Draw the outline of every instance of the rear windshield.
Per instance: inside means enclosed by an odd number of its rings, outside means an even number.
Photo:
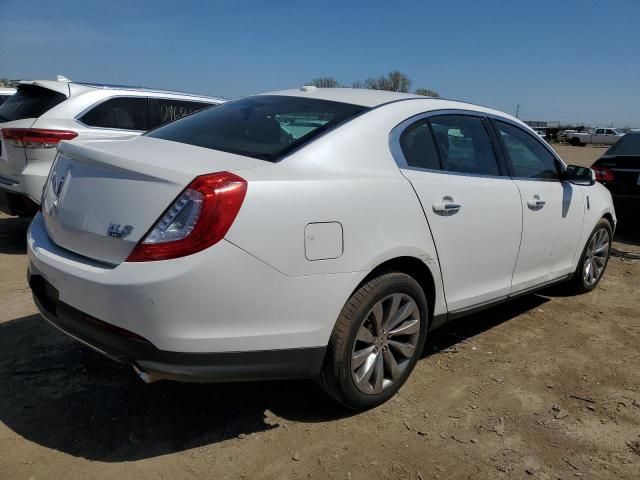
[[[611,147],[609,149],[606,154],[607,155],[627,156],[628,155],[640,156],[640,133],[635,133],[631,134],[626,134]]]
[[[322,100],[283,96],[256,96],[223,104],[215,108],[207,109],[161,127],[147,134],[148,136],[227,152],[275,162],[293,150],[307,143],[322,133],[364,111],[367,107]]]
[[[30,118],[36,118],[60,103],[64,101],[67,97],[62,94],[42,87],[27,85],[20,85],[16,93],[0,105],[0,122],[5,122]]]

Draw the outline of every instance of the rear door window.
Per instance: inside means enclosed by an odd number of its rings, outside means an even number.
[[[66,100],[66,96],[58,92],[34,85],[19,85],[16,93],[10,97],[0,105],[0,122],[6,122],[31,118],[36,118],[43,114],[55,106]]]
[[[502,140],[513,169],[515,177],[522,178],[553,180],[559,179],[558,166],[556,158],[544,147],[540,141],[519,127],[499,121],[495,123]]]
[[[441,169],[441,167],[435,143],[429,123],[427,119],[423,119],[409,126],[402,134],[400,138],[400,144],[406,161],[409,167],[437,170]]]
[[[161,125],[174,121],[211,106],[215,104],[201,102],[173,99],[157,98],[149,97],[149,129],[153,129]]]
[[[209,108],[161,127],[149,133],[148,136],[275,162],[295,149],[299,148],[326,131],[364,111],[366,107],[338,102],[290,96],[258,95],[220,105],[214,108]]]
[[[145,131],[149,129],[149,119],[147,101],[147,97],[116,97],[105,101],[92,108],[80,117],[79,121],[88,126],[101,128],[131,130],[138,131]]]
[[[482,118],[468,115],[444,115],[432,117],[430,121],[434,137],[440,156],[443,169],[450,172],[464,173],[469,174],[499,176],[500,172],[497,160],[488,131]]]

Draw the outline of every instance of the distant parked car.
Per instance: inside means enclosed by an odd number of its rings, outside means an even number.
[[[577,133],[577,130],[573,130],[569,129],[571,130],[560,130],[556,135],[556,140],[559,142],[563,142],[568,141],[571,134],[576,133]]]
[[[640,211],[640,132],[627,134],[606,151],[604,155],[594,163],[592,167],[595,171],[597,180],[610,190],[617,209],[637,215]]]
[[[574,146],[580,146],[588,144],[606,144],[611,145],[617,142],[625,133],[613,128],[598,128],[594,131],[588,132],[574,132],[567,137],[570,144]]]
[[[183,118],[137,138],[104,142],[63,142],[44,191],[42,208],[28,231],[29,282],[42,315],[59,328],[110,357],[133,366],[144,380],[224,381],[315,377],[330,396],[353,409],[371,408],[389,399],[404,383],[422,354],[428,332],[446,322],[557,282],[568,281],[575,293],[595,289],[606,267],[616,219],[609,192],[596,181],[592,169],[565,165],[550,146],[519,120],[495,110],[459,102],[374,90],[307,87],[245,98]]]
[[[16,89],[12,88],[8,88],[0,87],[0,105],[6,101],[9,97],[16,93]]]
[[[189,94],[133,87],[78,83],[66,81],[20,81],[17,92],[0,106],[0,210],[11,215],[32,215],[40,202],[43,186],[56,153],[56,147],[61,140],[109,139],[116,137],[136,135],[204,108],[222,103],[222,99]]]

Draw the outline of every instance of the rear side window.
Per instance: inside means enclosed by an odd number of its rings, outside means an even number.
[[[325,131],[353,117],[366,109],[366,107],[324,100],[285,96],[254,96],[207,109],[171,123],[149,133],[148,136],[237,154],[270,161],[276,161],[295,149],[307,143]]]
[[[611,147],[609,149],[606,153],[606,155],[633,156],[640,156],[640,132],[635,134],[626,134]]]
[[[149,130],[148,106],[146,97],[117,97],[105,101],[92,108],[78,119],[87,126],[102,128],[142,131]]]
[[[149,129],[153,129],[159,126],[179,119],[213,105],[209,103],[190,101],[171,99],[155,98],[149,97]]]
[[[495,155],[489,134],[482,118],[464,115],[443,115],[430,118],[431,126],[436,144],[442,161],[443,169],[452,172],[482,175],[500,175],[497,159]]]
[[[29,85],[20,85],[17,92],[0,105],[0,122],[5,122],[38,117],[57,105],[66,100],[66,96],[58,92],[37,86]]]
[[[400,138],[400,144],[407,163],[410,167],[439,170],[441,168],[435,143],[428,120],[424,119],[417,122],[408,127],[402,134]]]
[[[515,177],[538,179],[547,179],[554,180],[559,178],[556,158],[541,144],[542,143],[531,135],[518,127],[502,122],[496,120],[496,125],[500,134],[507,153],[512,165]]]

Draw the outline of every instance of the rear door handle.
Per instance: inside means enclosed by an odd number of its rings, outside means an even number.
[[[459,204],[448,201],[438,203],[434,203],[432,207],[434,212],[438,214],[449,215],[455,214],[461,209],[461,205]]]
[[[545,201],[541,199],[539,195],[534,195],[532,199],[527,202],[528,206],[532,209],[539,209],[543,208],[546,204],[546,202]]]

